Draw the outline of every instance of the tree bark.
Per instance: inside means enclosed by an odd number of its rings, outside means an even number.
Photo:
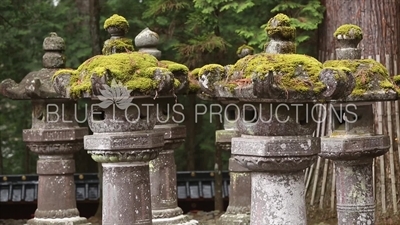
[[[333,34],[338,27],[344,24],[354,24],[360,26],[363,31],[363,39],[358,47],[362,49],[362,58],[371,58],[383,64],[388,70],[390,76],[399,74],[400,64],[399,54],[400,48],[400,22],[398,18],[400,14],[400,1],[396,0],[356,0],[352,1],[348,0],[320,0],[326,8],[324,20],[319,29],[319,60],[323,62],[330,59],[335,59],[335,47],[336,43]],[[397,175],[396,184],[393,184],[394,180],[389,178],[391,174],[390,166],[395,168],[395,174],[399,174],[399,161],[397,149],[397,142],[392,138],[392,144],[394,157],[390,158],[388,152],[385,156],[375,160],[375,196],[377,203],[377,221],[382,220],[382,212],[387,215],[392,215],[396,212],[397,204],[396,197],[399,186],[399,180]],[[387,118],[383,117],[383,133],[388,135],[387,124]],[[396,121],[394,107],[392,106],[391,114],[392,122]],[[392,128],[394,138],[396,136],[396,127],[394,122]],[[384,109],[380,111],[385,115],[387,110],[385,104],[382,104]],[[380,174],[384,175],[384,180],[380,179]],[[385,169],[380,170],[381,166]],[[398,104],[398,101],[392,103]]]

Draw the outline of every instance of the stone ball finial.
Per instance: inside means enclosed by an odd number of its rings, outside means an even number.
[[[55,32],[51,32],[48,37],[45,38],[43,42],[43,49],[45,52],[43,56],[42,63],[43,67],[46,68],[64,68],[66,60],[64,55],[63,54],[63,53],[65,49],[65,44],[64,39],[58,36]]]
[[[252,55],[254,54],[254,50],[251,46],[245,45],[243,45],[239,47],[236,53],[239,58],[242,58],[248,55]]]
[[[146,28],[140,32],[135,38],[135,45],[138,49],[139,52],[144,52],[152,55],[158,59],[162,58],[161,57],[161,53],[162,52],[157,49],[157,45],[159,44],[159,35],[153,31],[152,31],[148,28]]]
[[[279,13],[268,21],[266,29],[267,35],[269,36],[270,40],[267,45],[265,50],[267,53],[292,54],[296,53],[295,40],[295,31],[296,31],[295,27],[291,26],[290,22],[290,18],[285,14]]]
[[[127,20],[123,17],[117,14],[114,14],[114,15],[110,17],[106,20],[104,24],[104,28],[112,37],[115,36],[125,36],[129,30],[129,24]]]
[[[337,58],[340,59],[360,59],[361,57],[361,49],[358,49],[357,47],[363,37],[363,33],[361,28],[358,26],[351,24],[345,24],[337,28],[337,29],[334,33],[334,37],[335,37],[338,43],[338,47],[340,47],[336,49]]]

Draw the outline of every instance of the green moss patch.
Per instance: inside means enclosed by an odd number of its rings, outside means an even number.
[[[295,36],[295,31],[296,31],[295,27],[291,27],[290,22],[291,22],[290,18],[287,15],[280,13],[274,17],[269,20],[265,29],[269,37],[274,38],[290,40],[294,40]]]
[[[175,74],[176,73],[188,74],[189,72],[189,71],[188,67],[182,64],[177,63],[172,61],[165,60],[161,60],[159,63],[160,68],[161,67],[164,67],[168,69],[170,71]]]
[[[345,24],[341,26],[334,32],[334,36],[335,38],[340,35],[350,37],[348,38],[355,39],[361,39],[363,38],[363,34],[362,30],[359,26],[351,24]]]
[[[252,46],[245,45],[243,45],[239,47],[236,53],[238,55],[240,55],[244,49],[248,49],[250,52],[250,54],[253,54],[254,52],[254,48],[250,47]]]
[[[117,39],[110,39],[105,42],[102,50],[102,54],[104,55],[108,55],[113,53],[113,51],[117,52],[118,53],[125,52],[129,52],[134,51],[134,49],[132,39],[126,38],[119,38]]]
[[[387,69],[381,64],[372,59],[362,59],[358,60],[334,60],[326,61],[322,66],[327,67],[343,68],[343,67],[347,68],[352,72],[356,82],[355,88],[351,94],[355,96],[361,96],[370,90],[374,89],[373,84],[374,81],[378,82],[379,88],[384,89],[394,89],[394,86],[392,82],[390,82],[389,75]]]
[[[113,26],[122,29],[127,33],[129,28],[129,24],[127,20],[123,17],[117,14],[114,14],[114,15],[110,17],[105,21],[104,25],[104,29],[106,29]]]
[[[228,75],[231,78],[235,74],[241,74],[241,77],[236,79],[252,79],[256,78],[262,80],[266,78],[269,73],[273,73],[275,82],[277,84],[282,88],[286,90],[304,91],[308,91],[312,90],[317,93],[321,92],[326,87],[323,83],[319,81],[319,74],[322,68],[322,64],[314,58],[309,56],[297,54],[279,54],[262,53],[255,55],[250,55],[238,60],[236,64],[229,70]]]
[[[120,53],[108,55],[98,55],[87,60],[74,71],[68,69],[71,75],[70,85],[71,97],[80,97],[82,92],[91,92],[91,77],[94,73],[98,76],[103,76],[107,74],[111,75],[110,80],[115,79],[128,87],[128,89],[145,93],[154,89],[158,85],[158,81],[153,78],[156,69],[169,71],[165,68],[158,67],[158,60],[153,56],[145,53],[137,52],[132,52],[128,53]],[[57,72],[54,76],[61,74],[63,72]]]
[[[225,72],[225,68],[221,65],[217,64],[209,64],[200,68],[200,69],[197,75],[198,75],[198,77],[205,74],[209,73],[216,74],[221,74]]]

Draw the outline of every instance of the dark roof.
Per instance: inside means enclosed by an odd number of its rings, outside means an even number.
[[[213,171],[197,171],[189,172],[177,172],[177,195],[178,199],[210,199],[214,197],[214,189],[215,179]],[[0,202],[23,202],[21,201],[29,202],[33,202],[37,200],[38,176],[36,175],[3,175],[0,181]],[[96,173],[86,174],[75,174],[76,196],[77,201],[97,201],[99,197],[99,189],[100,191],[99,181]],[[223,197],[228,197],[229,193],[229,172],[223,172],[223,184],[222,191]]]

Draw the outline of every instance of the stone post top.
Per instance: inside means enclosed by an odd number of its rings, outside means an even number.
[[[252,46],[247,45],[243,44],[245,45],[240,46],[237,51],[236,53],[239,58],[242,58],[248,55],[253,55],[254,53],[254,48],[250,47]]]
[[[108,32],[113,36],[124,36],[129,30],[129,24],[127,20],[123,17],[117,14],[112,15],[112,16],[105,20],[104,27],[104,29]]]
[[[338,70],[337,72],[330,71],[323,67],[322,63],[310,56],[299,54],[295,54],[295,28],[291,25],[289,17],[283,14],[279,14],[269,20],[266,29],[268,35],[270,39],[265,52],[251,55],[247,55],[240,59],[233,65],[225,66],[214,64],[206,65],[199,69],[197,76],[200,85],[201,91],[200,95],[218,99],[237,99],[241,101],[266,102],[307,102],[326,101],[338,99],[345,99],[351,92],[354,87],[353,76],[349,71]]]
[[[341,26],[335,31],[334,36],[338,44],[338,48],[336,50],[337,59],[324,62],[323,67],[333,72],[342,71],[346,73],[352,73],[354,77],[354,88],[351,93],[345,100],[349,102],[360,101],[377,101],[394,100],[397,98],[396,87],[391,78],[388,71],[385,66],[373,59],[361,59],[361,49],[357,47],[363,37],[363,32],[360,27],[352,24],[346,24]]]
[[[19,84],[11,79],[5,79],[0,84],[0,94],[8,98],[17,100],[38,99],[42,99],[63,98],[54,89],[52,85],[52,77],[54,73],[60,69],[65,67],[65,62],[66,60],[64,55],[65,45],[63,38],[59,37],[55,32],[51,32],[48,37],[45,38],[43,42],[43,49],[45,52],[42,60],[43,68],[37,71],[32,71],[25,76]]]

